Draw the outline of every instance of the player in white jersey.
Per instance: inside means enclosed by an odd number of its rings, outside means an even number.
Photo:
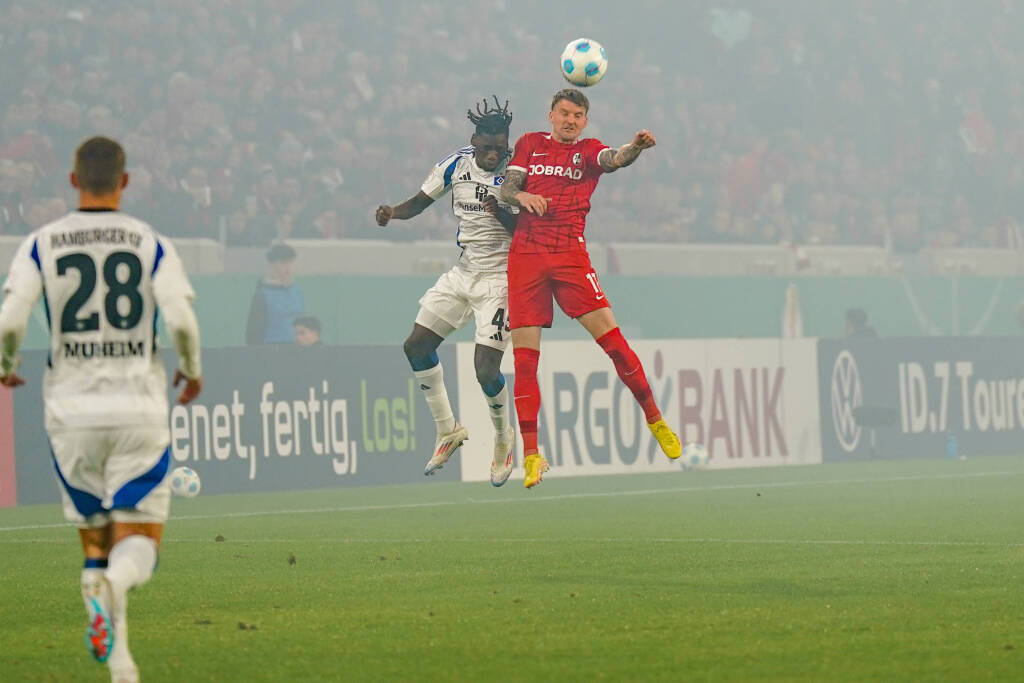
[[[17,373],[19,348],[33,307],[42,296],[50,326],[49,358],[43,380],[45,420],[66,518],[77,525],[85,557],[80,586],[88,615],[86,645],[97,660],[107,662],[114,682],[138,681],[138,672],[128,648],[126,613],[127,591],[148,581],[155,567],[158,546],[170,505],[167,378],[156,343],[156,317],[162,315],[182,362],[173,383],[186,382],[177,401],[188,404],[202,388],[198,328],[191,302],[195,295],[173,245],[145,223],[118,211],[121,194],[128,181],[122,147],[112,140],[94,136],[77,149],[71,183],[79,191],[80,209],[31,233],[17,251],[3,287],[4,297],[0,313],[0,383],[13,388],[25,383]]]
[[[412,332],[404,343],[404,350],[436,423],[438,432],[434,451],[424,470],[428,476],[442,467],[468,437],[468,432],[454,417],[444,383],[443,370],[435,350],[447,336],[475,318],[476,329],[474,365],[496,433],[490,480],[495,487],[504,484],[512,471],[515,431],[509,420],[508,393],[499,367],[509,339],[506,271],[508,252],[517,211],[497,198],[509,154],[508,141],[511,113],[495,99],[496,108],[490,108],[486,101],[467,117],[476,127],[469,146],[446,156],[432,169],[416,195],[398,206],[381,205],[375,214],[378,225],[386,226],[391,219],[407,219],[416,216],[450,190],[453,210],[458,221],[457,243],[462,250],[458,264],[446,273],[423,295]]]

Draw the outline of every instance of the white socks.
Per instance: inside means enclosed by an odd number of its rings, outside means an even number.
[[[106,576],[116,597],[126,594],[129,589],[144,584],[151,576],[156,563],[157,551],[157,544],[150,538],[140,535],[133,535],[125,538],[112,547],[109,555]]]
[[[510,423],[509,415],[508,394],[507,384],[505,384],[496,396],[490,397],[485,395],[488,406],[488,410],[492,423],[499,438],[504,434]]]
[[[419,387],[424,394],[431,413],[437,426],[438,434],[446,434],[454,431],[456,423],[444,383],[442,364],[438,363],[435,367],[425,370],[413,371]]]
[[[157,560],[157,543],[150,538],[140,535],[132,535],[121,540],[110,551],[106,576],[112,590],[112,619],[114,627],[114,646],[108,660],[108,665],[115,680],[137,680],[137,672],[128,647],[128,634],[126,613],[127,603],[127,594],[130,589],[144,584],[152,575]]]
[[[444,383],[444,376],[441,363],[427,370],[413,371],[420,389],[423,393],[440,435],[454,431],[456,423]],[[495,430],[499,437],[505,433],[510,424],[510,412],[508,387],[506,383],[495,397],[485,396],[488,407],[488,412]]]

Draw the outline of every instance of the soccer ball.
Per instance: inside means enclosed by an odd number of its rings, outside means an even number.
[[[574,85],[582,87],[592,86],[601,80],[607,69],[607,59],[605,50],[598,42],[585,38],[572,40],[566,47],[561,56],[561,67],[564,78]]]
[[[199,494],[201,487],[201,482],[197,473],[189,467],[178,467],[171,472],[170,478],[171,490],[176,495],[188,498],[193,498]]]
[[[702,470],[707,468],[709,459],[708,453],[704,445],[694,442],[690,442],[683,447],[681,458],[684,468],[688,470]]]

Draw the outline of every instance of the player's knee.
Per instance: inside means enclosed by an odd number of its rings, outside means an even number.
[[[438,364],[438,358],[436,352],[436,346],[426,341],[411,336],[403,343],[403,348],[406,356],[411,366],[415,370],[426,370],[432,368]]]
[[[475,368],[477,381],[483,387],[487,387],[492,386],[498,382],[500,372],[499,363],[483,362],[477,364]]]
[[[429,351],[422,342],[412,337],[408,337],[404,342],[403,347],[406,357],[410,362],[426,360],[429,355]]]

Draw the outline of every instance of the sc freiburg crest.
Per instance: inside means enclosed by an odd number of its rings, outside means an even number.
[[[573,156],[572,160],[574,165],[579,166],[581,163],[581,158],[582,160],[581,154],[578,152],[573,155]]]

